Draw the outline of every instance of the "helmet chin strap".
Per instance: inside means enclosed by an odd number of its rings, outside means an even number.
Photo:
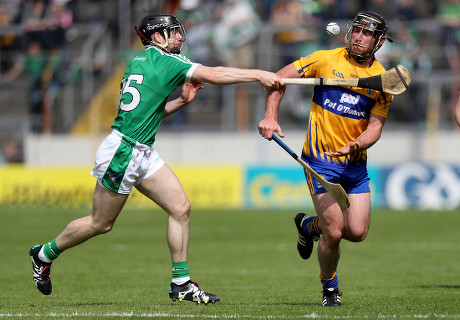
[[[350,47],[347,47],[348,54],[353,57],[356,61],[361,62],[365,61],[371,57],[373,53],[369,52],[367,52],[364,54],[362,54],[352,53]],[[367,49],[369,50],[369,46]]]
[[[357,62],[361,62],[365,61],[374,55],[377,50],[381,47],[379,44],[381,39],[383,35],[379,35],[376,40],[376,42],[373,49],[369,52],[363,53],[365,54],[352,53],[351,48],[353,45],[357,45],[363,48],[365,48],[365,47],[358,44],[353,44],[351,41],[351,31],[353,27],[352,25],[347,32],[346,36],[345,34],[345,39],[347,44],[347,48],[346,48],[349,55],[353,57]],[[370,48],[370,44],[367,48],[368,52]]]
[[[151,41],[152,45],[154,45],[165,51],[169,52],[167,53],[180,54],[181,50],[181,48],[173,48],[170,50],[166,50],[166,49],[169,44],[169,39],[168,32],[165,28],[163,31],[165,40],[165,43],[161,44],[153,41],[153,40]]]
[[[162,49],[164,49],[168,46],[169,42],[169,38],[167,32],[167,31],[165,28],[163,31],[165,39],[165,43],[161,44],[156,42],[152,40],[151,43],[156,46]]]

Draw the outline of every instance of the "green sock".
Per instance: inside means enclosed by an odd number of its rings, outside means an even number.
[[[43,253],[47,259],[48,258],[49,260],[53,260],[57,258],[62,251],[57,247],[55,239],[52,240],[52,241],[48,243],[43,246]]]
[[[180,262],[172,263],[172,282],[173,282],[180,285],[190,280],[188,265],[187,261],[184,261]]]

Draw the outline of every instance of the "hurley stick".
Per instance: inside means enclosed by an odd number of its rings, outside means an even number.
[[[406,91],[411,82],[411,74],[404,66],[399,65],[379,75],[365,78],[353,78],[343,79],[339,78],[335,79],[321,78],[285,78],[281,79],[287,84],[306,85],[323,85],[332,86],[355,87],[367,88],[376,90],[390,94],[397,95],[401,94]]]
[[[334,199],[338,204],[342,210],[347,209],[350,205],[348,197],[346,193],[341,185],[336,183],[332,183],[328,181],[322,176],[315,171],[302,159],[296,154],[274,133],[271,138],[276,142],[297,161],[307,172],[319,182]]]

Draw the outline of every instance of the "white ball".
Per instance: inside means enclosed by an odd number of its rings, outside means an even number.
[[[330,22],[327,26],[326,29],[327,33],[332,36],[334,36],[340,33],[340,28],[338,24],[334,22]]]

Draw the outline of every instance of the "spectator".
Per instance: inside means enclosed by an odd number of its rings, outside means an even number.
[[[25,42],[27,46],[26,54],[20,58],[6,76],[4,81],[11,81],[25,70],[29,79],[29,105],[31,116],[31,129],[33,133],[51,132],[51,112],[54,102],[62,81],[62,74],[70,68],[60,68],[66,60],[66,50],[67,46],[66,31],[73,23],[73,15],[66,7],[67,0],[26,0],[23,4],[21,19],[25,33]]]
[[[4,159],[7,163],[22,163],[23,161],[23,157],[22,148],[20,142],[16,139],[10,136],[11,137],[7,137],[3,143]]]
[[[45,32],[46,26],[44,19],[46,11],[46,5],[45,1],[41,0],[26,0],[24,3],[22,18],[23,27],[25,31],[26,41],[37,41],[42,49],[49,47],[49,44],[52,39],[47,39]]]
[[[417,8],[415,0],[399,0],[398,9],[398,18],[404,21],[412,21],[418,18],[419,17]]]
[[[315,34],[307,32],[306,25],[307,21],[302,3],[297,0],[278,0],[273,4],[269,22],[276,27],[278,31],[275,34],[275,39],[279,46],[281,57],[280,65],[285,65],[295,60],[299,53],[299,45],[303,42],[313,40],[315,40]]]
[[[318,23],[323,24],[328,20],[335,18],[334,6],[336,5],[335,0],[313,0],[309,1],[302,1],[304,7],[304,11],[308,14],[309,17],[314,17]],[[344,1],[339,1],[342,2]]]
[[[264,22],[269,21],[271,13],[272,7],[276,1],[277,0],[264,0],[260,1],[257,1],[257,8],[260,17]]]
[[[210,10],[210,6],[205,3],[204,0],[181,0],[179,8],[175,15],[183,24],[187,32],[187,45],[184,54],[192,60],[204,65],[212,64],[211,59],[211,48],[212,50],[211,38],[213,27],[213,14]],[[200,93],[199,97],[196,97],[196,101],[201,101],[190,108],[186,109],[182,109],[177,112],[174,117],[168,117],[164,123],[175,130],[184,130],[184,125],[187,121],[187,114],[193,109],[199,108],[207,105],[205,100],[209,99],[209,93],[206,89],[204,92]],[[179,88],[172,93],[171,97],[179,97],[181,93],[181,89]]]
[[[45,16],[46,32],[46,36],[54,40],[50,44],[50,48],[57,48],[64,49],[67,43],[66,36],[66,31],[72,26],[73,22],[73,16],[71,12],[65,7],[65,0],[53,0],[46,9]]]
[[[451,87],[451,98],[448,104],[449,113],[453,115],[454,120],[459,121],[459,110],[455,110],[459,108],[457,100],[458,93],[460,92],[460,77],[459,79],[460,71],[460,29],[457,29],[451,44],[448,46],[447,51],[448,61],[452,76]]]
[[[2,34],[0,37],[0,74],[12,67],[12,58],[15,48],[16,38],[14,34]],[[12,24],[14,19],[5,9],[4,3],[0,2],[0,26],[7,26]]]
[[[439,21],[442,26],[451,28],[452,29],[456,29],[460,27],[460,0],[442,0],[438,10],[437,15]]]
[[[225,0],[216,14],[217,22],[214,29],[213,40],[214,45],[221,63],[227,66],[242,68],[253,68],[255,64],[254,49],[254,41],[258,36],[261,23],[258,14],[250,0]],[[247,130],[249,123],[249,97],[248,86],[244,84],[236,84],[236,121],[238,130]],[[224,88],[227,90],[232,88]]]
[[[437,13],[437,19],[440,25],[441,29],[441,33],[442,41],[444,45],[450,45],[454,40],[455,34],[460,27],[460,0],[443,0],[441,3]]]
[[[414,122],[420,124],[424,124],[426,117],[428,95],[427,80],[432,71],[432,64],[431,59],[424,49],[418,43],[419,32],[415,29],[403,24],[396,30],[396,38],[390,49],[384,47],[376,55],[378,60],[385,64],[389,68],[401,64],[407,68],[411,72],[413,80],[406,94],[396,97],[401,104],[402,108],[393,108],[393,118],[403,122]]]
[[[367,10],[373,11],[375,12],[379,12],[382,16],[387,17],[390,19],[397,16],[398,11],[396,6],[393,0],[370,0],[370,2],[367,6]]]
[[[455,108],[457,95],[460,90],[460,79],[459,81],[460,68],[460,0],[444,0],[441,4],[437,13],[437,18],[441,26],[441,39],[447,59],[448,66],[452,72],[451,97],[450,101],[448,101],[448,107],[449,113],[455,117]]]
[[[213,26],[212,25],[212,14],[201,0],[182,0],[180,8],[175,14],[181,22],[182,21],[184,26],[187,31],[187,40],[186,55],[198,63],[204,64],[208,64],[209,62],[211,48],[210,39]]]
[[[48,101],[50,100],[50,94],[54,93],[58,85],[58,80],[56,77],[56,72],[59,68],[59,58],[56,54],[48,58],[47,54],[42,48],[38,41],[31,41],[28,45],[26,54],[20,56],[11,69],[5,73],[2,79],[3,82],[10,82],[17,78],[21,73],[26,72],[28,79],[29,110],[31,117],[31,131],[34,133],[41,133],[43,130],[48,131],[50,130],[49,110],[46,110]]]
[[[245,68],[249,67],[254,65],[253,46],[253,42],[258,35],[260,24],[260,19],[250,0],[226,0],[216,13],[216,17],[217,21],[214,30],[213,41],[221,62],[225,64]]]
[[[310,13],[306,13],[305,4],[298,0],[276,0],[272,7],[270,18],[270,23],[277,28],[274,38],[279,52],[280,60],[274,68],[279,68],[283,65],[289,64],[296,60],[298,57],[317,50],[319,47],[322,32],[317,32],[316,26],[320,22]],[[286,89],[288,93],[285,97],[284,103],[287,109],[294,119],[304,121],[305,111],[306,107],[305,103],[306,99],[305,95],[311,95],[311,88],[303,88],[299,86],[288,86]]]

